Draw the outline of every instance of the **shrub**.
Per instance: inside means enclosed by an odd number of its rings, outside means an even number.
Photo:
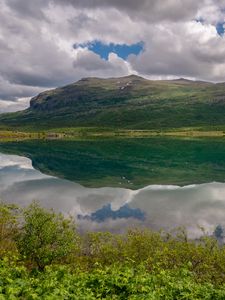
[[[165,270],[160,269],[156,272],[149,273],[143,265],[132,267],[124,265],[123,266],[115,264],[109,267],[97,267],[90,272],[71,272],[69,268],[64,266],[49,266],[45,268],[44,272],[39,272],[34,275],[29,273],[24,267],[19,266],[17,262],[11,264],[7,261],[0,261],[0,299],[34,299],[63,300],[67,299],[82,300],[107,299],[130,300],[140,299],[165,300],[225,300],[225,286],[216,287],[209,283],[197,283],[192,274],[187,267],[176,270]]]
[[[17,208],[15,205],[9,205],[2,203],[0,203],[0,257],[1,257],[12,252],[16,251],[16,244],[14,240],[16,235],[18,231],[18,227],[17,216],[16,212]]]
[[[197,240],[188,240],[186,233],[182,230],[175,234],[167,234],[144,229],[133,229],[124,234],[119,235],[105,232],[95,232],[78,235],[73,221],[51,211],[46,210],[34,203],[23,211],[20,222],[18,222],[18,214],[13,206],[0,205],[0,248],[4,249],[0,257],[0,299],[120,299],[165,299],[170,300],[225,299],[225,247],[209,236],[204,236]],[[17,242],[19,252],[7,254],[7,250],[16,249]],[[27,266],[31,265],[32,270]]]
[[[36,203],[32,203],[28,208],[24,210],[24,224],[17,239],[18,247],[21,254],[26,256],[31,262],[37,266],[39,270],[43,270],[45,266],[56,262],[65,257],[74,251],[76,246],[78,237],[76,232],[75,225],[72,219],[67,219],[61,214],[57,214],[52,211],[48,211],[42,208]]]

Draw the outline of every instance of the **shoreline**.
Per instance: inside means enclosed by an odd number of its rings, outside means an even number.
[[[9,130],[0,131],[0,141],[16,140],[39,139],[48,139],[46,140],[55,139],[70,139],[83,138],[81,139],[90,138],[99,138],[104,137],[108,138],[113,137],[131,138],[166,137],[185,137],[189,138],[212,137],[225,137],[225,131],[221,130],[203,130],[187,129],[189,130],[181,129],[159,130],[104,130],[88,128],[84,129],[76,128],[70,129],[70,127],[68,131],[62,129],[38,132],[15,131]]]

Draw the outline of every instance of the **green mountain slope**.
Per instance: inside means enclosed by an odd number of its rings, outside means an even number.
[[[133,75],[127,77],[106,79],[92,78],[86,78],[67,86],[44,92],[31,99],[30,108],[20,112],[6,114],[0,115],[0,128],[5,127],[15,129],[34,129],[32,130],[66,127],[102,127],[134,129],[153,129],[174,128],[196,126],[212,126],[225,125],[225,83],[216,84],[198,81],[191,81],[184,79],[165,81],[152,81]]]

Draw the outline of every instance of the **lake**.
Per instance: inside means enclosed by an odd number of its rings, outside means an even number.
[[[162,138],[152,138],[115,139],[66,140],[32,140],[17,142],[8,142],[0,143],[0,199],[6,202],[26,206],[34,200],[38,201],[44,206],[74,216],[80,230],[109,230],[113,232],[123,232],[126,228],[133,227],[146,226],[157,230],[161,228],[170,229],[180,226],[186,226],[191,237],[197,237],[201,232],[200,227],[204,227],[210,234],[218,224],[225,225],[225,139],[192,139]]]

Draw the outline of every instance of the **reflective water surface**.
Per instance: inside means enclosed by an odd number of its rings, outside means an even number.
[[[35,200],[39,201],[43,206],[74,216],[81,230],[108,230],[120,232],[131,226],[147,226],[155,229],[164,228],[168,229],[178,226],[187,226],[190,236],[194,237],[200,235],[200,225],[211,233],[218,224],[225,225],[225,167],[225,142],[221,140],[187,140],[136,139],[124,141],[75,141],[71,142],[51,141],[34,141],[6,143],[0,145],[0,199],[6,202],[15,203],[24,206]]]

